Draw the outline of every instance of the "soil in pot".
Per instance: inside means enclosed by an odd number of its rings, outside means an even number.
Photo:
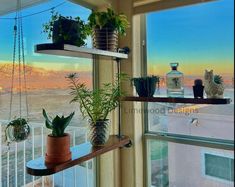
[[[45,160],[46,164],[56,164],[66,162],[70,160],[71,160],[70,142],[70,135],[66,133],[63,137],[54,137],[50,135],[47,136],[47,144]]]
[[[107,142],[109,138],[110,128],[110,121],[108,120],[104,120],[106,121],[99,121],[95,122],[95,123],[90,121],[90,125],[89,136],[88,136],[90,141],[93,146],[103,146]]]
[[[98,49],[110,51],[115,52],[117,52],[118,44],[118,36],[117,32],[114,29],[106,27],[101,29],[99,28],[95,28],[93,31],[92,37],[93,39],[93,47]]]

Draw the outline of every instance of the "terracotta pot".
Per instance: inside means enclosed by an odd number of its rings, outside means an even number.
[[[61,137],[54,137],[50,135],[47,136],[47,145],[45,158],[45,162],[48,164],[56,164],[66,162],[70,160],[71,160],[70,142],[70,135],[66,133],[65,136]]]
[[[107,28],[101,28],[103,29],[98,28],[94,29],[93,32],[92,36],[93,40],[93,47],[97,49],[105,50],[115,52],[117,52],[118,44],[118,35],[116,31],[110,28],[106,27]]]

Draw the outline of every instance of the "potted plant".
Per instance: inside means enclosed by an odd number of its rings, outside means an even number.
[[[136,89],[136,91],[140,97],[152,97],[154,94],[156,89],[156,85],[158,84],[158,88],[159,88],[160,78],[159,76],[149,76],[145,77],[133,78],[132,81],[133,82]]]
[[[27,119],[22,118],[18,118],[10,122],[7,126],[5,130],[6,138],[7,141],[10,142],[19,142],[23,141],[27,139],[30,133],[30,128],[26,120]]]
[[[122,36],[126,34],[126,30],[129,26],[129,23],[126,16],[123,14],[117,14],[111,9],[109,8],[105,11],[100,12],[92,11],[92,12],[88,19],[88,24],[91,30],[92,30],[93,46],[98,49],[106,50],[111,51],[117,51],[118,41],[118,34],[122,35]]]
[[[45,110],[43,108],[43,115],[45,119],[45,124],[48,129],[52,130],[52,133],[47,136],[47,143],[45,161],[46,164],[56,164],[65,162],[71,160],[70,141],[70,136],[69,134],[64,132],[67,127],[72,119],[75,113],[71,113],[68,117],[63,117],[65,116],[59,117],[58,115],[52,120],[49,118]]]
[[[224,92],[224,87],[223,80],[222,76],[218,75],[214,75],[213,70],[209,71],[206,70],[205,73],[205,77],[204,75],[205,81],[205,91],[208,99],[209,98],[223,98]]]
[[[196,79],[194,82],[193,90],[194,96],[194,98],[203,98],[204,90],[203,81],[200,79]]]
[[[43,27],[43,32],[47,34],[48,34],[48,39],[52,39],[53,43],[60,44],[69,44],[74,45],[80,47],[80,46],[84,46],[86,44],[85,41],[87,37],[89,34],[89,29],[85,22],[80,19],[80,17],[74,17],[76,18],[69,17],[65,17],[60,14],[57,12],[52,11],[52,13],[51,18],[49,22],[44,24]]]
[[[66,78],[69,80],[71,92],[70,94],[74,97],[70,102],[78,102],[80,105],[80,109],[82,114],[84,118],[89,118],[89,127],[90,125],[89,140],[93,146],[101,146],[105,144],[109,138],[109,125],[110,123],[107,115],[119,105],[119,99],[123,94],[120,89],[120,80],[123,80],[125,76],[123,74],[119,75],[114,84],[108,83],[110,84],[104,84],[102,89],[98,89],[90,90],[87,88],[85,84],[79,82],[79,80],[76,74],[71,74]]]

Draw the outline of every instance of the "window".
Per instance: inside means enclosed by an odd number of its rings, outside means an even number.
[[[233,155],[234,135],[234,37],[234,1],[230,0],[221,0],[217,1],[150,13],[146,15],[146,26],[147,30],[146,34],[147,46],[147,75],[158,75],[161,77],[160,88],[154,95],[166,95],[166,75],[170,70],[170,63],[175,62],[180,62],[179,71],[184,72],[184,80],[185,96],[193,96],[192,87],[195,79],[203,79],[205,69],[213,69],[216,74],[222,75],[226,87],[224,96],[232,99],[231,105],[203,105],[181,104],[153,103],[147,103],[148,113],[145,117],[146,127],[145,136],[147,144],[147,159],[148,187],[198,187],[231,186],[234,184],[234,180],[231,176],[233,168],[227,164],[233,164],[233,159],[207,154],[201,158],[201,150],[212,150],[220,154],[224,153]],[[205,179],[202,175],[203,168],[200,166],[203,160],[207,160],[205,164],[205,172],[212,177],[229,180],[229,184],[216,180]],[[222,146],[216,146],[222,143],[231,145],[228,151]],[[215,160],[222,163],[215,166]],[[226,172],[223,172],[226,167]]]
[[[88,85],[92,90],[93,74],[93,69],[92,60],[86,59],[63,57],[58,56],[42,55],[34,53],[34,45],[42,43],[52,43],[48,40],[46,35],[42,33],[42,25],[49,20],[51,15],[50,11],[43,11],[60,4],[55,10],[65,16],[70,16],[74,17],[79,16],[86,21],[91,11],[85,8],[67,1],[63,5],[60,0],[53,0],[42,4],[23,10],[22,15],[28,15],[42,11],[42,13],[23,18],[24,38],[26,66],[26,72],[28,93],[29,113],[29,123],[31,126],[31,135],[27,141],[16,144],[12,144],[8,153],[5,139],[4,128],[8,121],[9,115],[11,80],[13,41],[13,33],[14,19],[1,19],[2,17],[14,18],[14,13],[0,17],[0,110],[0,141],[1,145],[0,152],[0,164],[1,168],[0,173],[0,186],[24,186],[28,185],[43,186],[59,186],[87,186],[91,187],[95,186],[95,181],[94,166],[94,161],[91,160],[81,165],[57,174],[53,176],[43,177],[33,177],[27,174],[25,170],[25,162],[45,155],[45,136],[50,132],[44,126],[44,120],[42,114],[42,108],[46,109],[50,116],[61,115],[67,115],[75,110],[75,115],[70,125],[67,129],[71,136],[72,145],[77,145],[86,141],[86,122],[81,115],[78,104],[70,104],[71,97],[69,93],[68,83],[64,77],[70,73],[77,73],[81,81]],[[15,85],[14,89],[12,118],[19,116],[19,97],[17,79],[18,74],[16,72],[15,79]],[[22,117],[26,117],[26,113],[25,94],[23,93],[22,110]],[[87,47],[91,46],[91,39],[87,39]]]
[[[234,159],[229,157],[222,156],[206,153],[204,155],[204,161],[205,166],[204,173],[206,176],[215,177],[215,178],[233,182],[234,180]]]

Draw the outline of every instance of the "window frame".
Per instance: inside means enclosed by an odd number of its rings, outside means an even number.
[[[184,144],[189,145],[200,146],[203,148],[214,148],[222,150],[229,150],[234,151],[234,141],[230,140],[225,140],[213,138],[197,136],[185,135],[176,134],[164,132],[156,132],[150,131],[148,121],[148,113],[145,112],[141,115],[143,115],[143,124],[144,132],[143,136],[144,154],[143,159],[144,157],[144,165],[145,183],[146,187],[151,187],[151,162],[149,154],[150,152],[150,147],[148,142],[151,140],[158,140],[176,143]],[[147,46],[147,13],[140,15],[142,18],[141,25],[142,29],[141,38],[144,44],[142,50],[143,50],[141,54],[142,56],[141,67],[142,76],[147,76],[147,53],[148,55]],[[234,182],[227,181],[222,179],[221,180],[216,178],[217,177],[213,177],[211,178],[215,178],[215,180],[219,181],[223,180],[226,184],[234,184]],[[142,108],[143,106],[143,111],[148,111],[148,103],[143,103]]]
[[[205,178],[216,181],[221,182],[225,184],[226,184],[230,185],[234,183],[234,181],[231,181],[224,179],[214,176],[208,175],[204,172],[206,172],[206,164],[205,155],[207,154],[213,156],[217,156],[229,159],[233,159],[234,161],[234,155],[226,153],[217,152],[208,150],[202,150],[201,153],[201,167],[202,171],[201,172],[204,178]]]

